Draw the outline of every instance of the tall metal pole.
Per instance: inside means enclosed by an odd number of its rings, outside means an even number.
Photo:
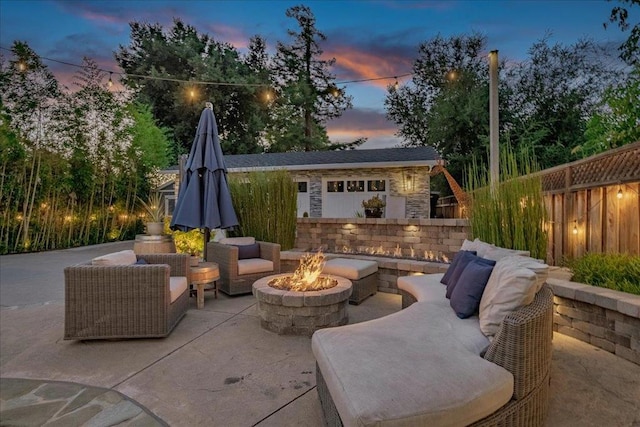
[[[492,50],[489,55],[489,66],[490,82],[489,86],[490,94],[489,101],[490,123],[490,181],[492,189],[495,189],[499,181],[499,119],[498,96],[498,50]]]

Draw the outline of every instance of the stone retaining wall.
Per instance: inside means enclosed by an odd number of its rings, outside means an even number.
[[[399,251],[402,257],[408,258],[413,256],[425,258],[425,252],[438,256],[452,259],[468,235],[470,228],[466,219],[391,219],[351,218],[298,218],[295,247],[303,251],[322,249],[326,252],[337,252],[336,249],[356,250],[360,248],[375,249],[382,254],[393,254]]]
[[[588,343],[632,362],[640,365],[640,296],[633,295],[612,290],[564,280],[549,278],[548,282],[554,293],[554,330],[558,332]]]

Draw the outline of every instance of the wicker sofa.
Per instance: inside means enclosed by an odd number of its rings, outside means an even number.
[[[220,278],[218,282],[218,289],[229,295],[236,295],[252,293],[252,286],[255,281],[266,276],[280,273],[280,244],[258,241],[249,237],[227,238],[217,242],[208,242],[207,247],[207,261],[218,263],[220,274]],[[241,259],[240,254],[241,248],[257,244],[259,251],[255,257]]]
[[[400,277],[398,284],[403,300],[403,311],[367,322],[316,331],[312,338],[312,349],[316,359],[317,389],[327,426],[420,426],[497,425],[538,426],[543,424],[547,413],[551,355],[553,294],[545,283],[535,295],[533,302],[512,312],[505,317],[492,342],[481,333],[477,316],[461,320],[453,313],[445,296],[446,289],[440,282],[442,274]]]
[[[147,264],[96,265],[92,262],[66,267],[64,271],[65,277],[65,317],[64,340],[72,340],[166,337],[184,316],[189,306],[189,296],[188,287],[190,271],[188,254],[140,254],[136,255],[129,251],[136,260],[144,259]]]

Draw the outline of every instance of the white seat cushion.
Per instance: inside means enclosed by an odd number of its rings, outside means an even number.
[[[378,271],[378,263],[374,261],[342,258],[337,258],[326,261],[322,272],[325,274],[332,274],[338,276],[344,277],[351,280],[358,280],[375,273]]]
[[[170,302],[173,303],[182,293],[186,291],[188,287],[187,278],[183,276],[171,276],[170,279]]]
[[[479,354],[490,342],[479,330],[477,317],[459,319],[450,307],[426,302],[419,302],[399,312],[371,321],[334,328],[317,330],[312,337],[312,349],[344,426],[468,425],[496,411],[511,399],[513,392],[513,376],[507,370],[480,357]]]
[[[232,245],[239,245],[237,246],[246,245],[251,245],[255,243],[255,238],[253,237],[235,237],[233,238],[224,238],[219,241],[219,243],[223,244]]]
[[[265,272],[269,272],[274,270],[274,266],[272,261],[259,258],[252,258],[248,259],[244,259],[238,260],[237,267],[238,265],[238,275],[254,274],[259,273]]]
[[[431,302],[445,306],[449,306],[449,301],[445,298],[446,290],[446,286],[440,282],[445,273],[440,274],[432,274],[420,275],[404,276],[397,278],[397,284],[398,288],[407,292],[414,296],[418,302],[424,301],[427,302]]]
[[[125,250],[113,253],[112,253],[97,257],[92,259],[92,265],[106,266],[125,265],[132,265],[136,263],[137,259],[136,255],[133,250]]]

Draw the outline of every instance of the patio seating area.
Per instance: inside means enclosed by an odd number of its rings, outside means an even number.
[[[76,341],[64,340],[64,267],[88,261],[97,256],[134,247],[131,241],[49,252],[1,256],[0,262],[0,421],[18,425],[25,420],[37,426],[41,421],[72,414],[75,422],[104,420],[130,425],[154,425],[188,426],[197,425],[252,426],[322,426],[323,417],[316,389],[315,362],[309,338],[304,336],[283,336],[261,329],[255,298],[252,294],[232,297],[223,294],[205,293],[204,309],[196,310],[196,298],[190,298],[188,312],[167,338],[153,339]],[[640,422],[637,404],[640,399],[640,367],[610,353],[564,335],[554,334],[548,426],[598,425],[634,426]],[[348,305],[349,323],[356,323],[401,311],[401,295],[378,292],[358,305]],[[48,393],[43,386],[39,400],[20,399],[20,390],[32,391],[38,382],[49,383]],[[64,406],[71,401],[60,389],[73,393],[74,387],[86,394],[86,399],[76,399],[74,411]],[[79,384],[62,386],[58,382]]]

